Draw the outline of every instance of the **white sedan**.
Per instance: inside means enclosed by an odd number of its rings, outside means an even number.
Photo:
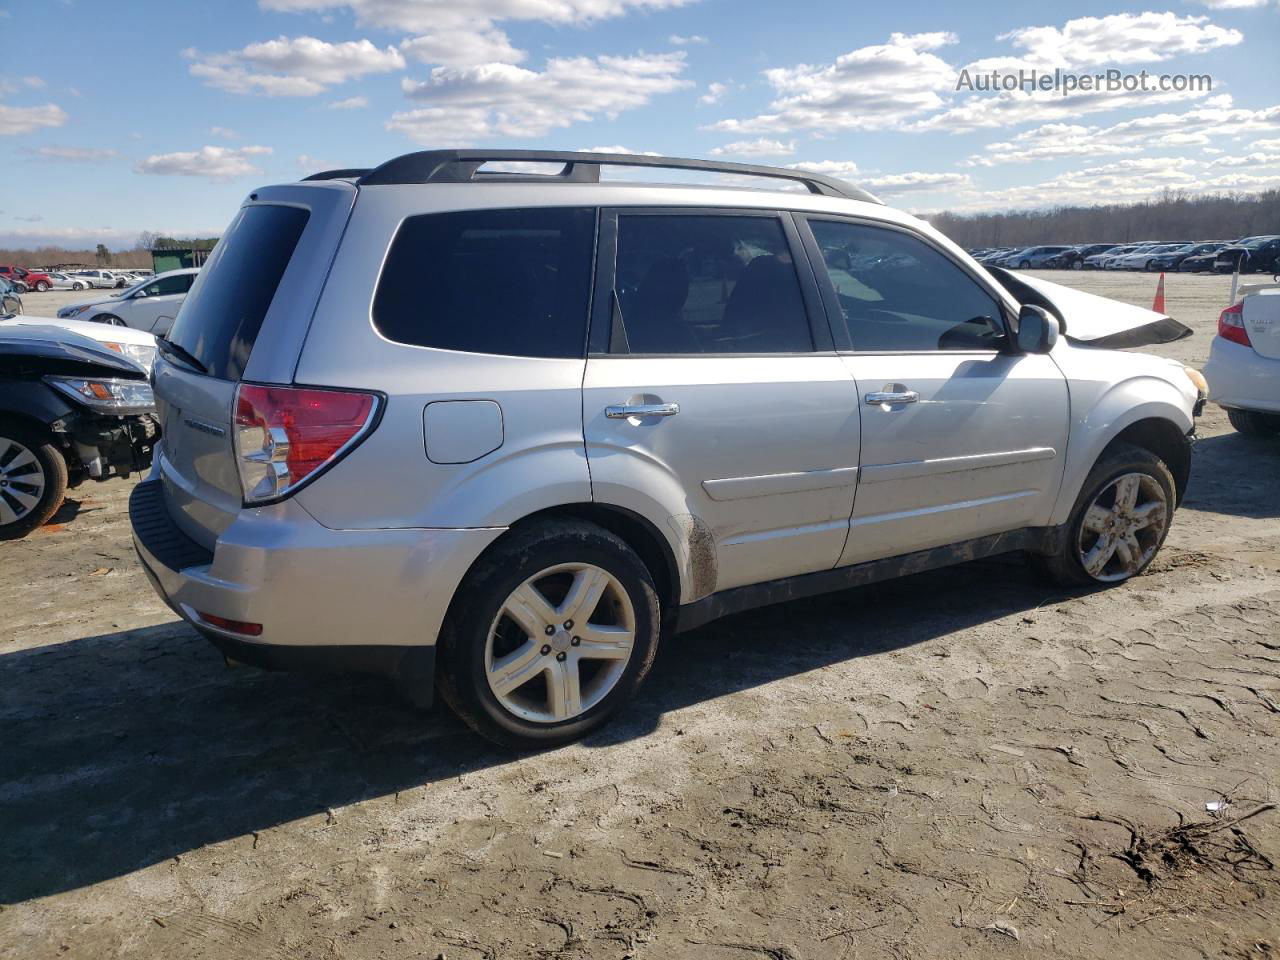
[[[143,331],[127,328],[108,326],[98,323],[38,316],[24,314],[0,319],[0,328],[15,325],[56,326],[95,340],[140,365],[150,374],[157,350],[154,336]]]
[[[1280,283],[1244,285],[1241,300],[1222,311],[1208,362],[1203,371],[1209,385],[1210,399],[1226,410],[1232,426],[1241,433],[1254,436],[1280,436]]]
[[[138,283],[118,293],[107,296],[100,296],[61,307],[56,315],[61,319],[77,319],[130,327],[161,336],[167,335],[181,304],[200,270],[188,268],[166,272]]]

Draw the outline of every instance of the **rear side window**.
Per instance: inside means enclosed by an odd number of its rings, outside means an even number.
[[[168,338],[202,363],[210,376],[222,379],[240,380],[264,319],[310,215],[306,209],[280,205],[260,204],[242,208],[203,267],[199,281],[184,301]]]
[[[589,207],[464,211],[407,217],[390,247],[373,303],[373,322],[380,334],[398,343],[458,351],[533,357],[577,358],[584,355],[593,255],[595,211]]]
[[[813,343],[799,283],[783,227],[776,217],[731,215],[630,215],[619,215],[615,289],[622,322],[615,329],[610,348],[613,353],[680,355],[728,353],[784,353],[813,351]]]

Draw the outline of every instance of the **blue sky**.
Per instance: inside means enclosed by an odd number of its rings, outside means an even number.
[[[1280,0],[1180,0],[1169,4],[889,3],[750,4],[728,0],[223,0],[0,0],[5,55],[0,64],[0,150],[7,188],[0,197],[0,244],[130,245],[140,231],[217,234],[252,187],[335,166],[368,166],[423,146],[599,147],[805,166],[843,176],[912,211],[969,210],[1144,199],[1167,187],[1190,190],[1258,190],[1280,184]],[[1210,75],[1212,90],[1135,93],[957,92],[959,75],[1030,70]]]

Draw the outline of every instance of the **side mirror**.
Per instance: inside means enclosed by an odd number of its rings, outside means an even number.
[[[1019,352],[1029,354],[1045,354],[1050,352],[1058,340],[1060,330],[1057,319],[1050,314],[1044,308],[1029,304],[1022,306],[1019,314],[1016,344]]]

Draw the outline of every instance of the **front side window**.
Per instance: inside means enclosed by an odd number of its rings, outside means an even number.
[[[723,215],[645,215],[621,213],[618,218],[618,240],[614,287],[621,324],[615,325],[610,351],[617,353],[679,355],[711,353],[785,353],[813,351],[813,342],[796,270],[781,222],[776,217]]]
[[[171,277],[165,277],[148,284],[143,290],[144,296],[160,296],[185,294],[190,288],[193,275],[179,275]]]
[[[997,349],[1003,336],[1000,307],[996,300],[954,262],[918,237],[896,230],[845,221],[809,220],[856,351],[904,352]]]
[[[404,344],[459,351],[520,356],[574,358],[584,356],[593,255],[595,211],[589,208],[482,209],[407,217],[391,245],[374,298],[373,315],[374,326],[386,338]]]

